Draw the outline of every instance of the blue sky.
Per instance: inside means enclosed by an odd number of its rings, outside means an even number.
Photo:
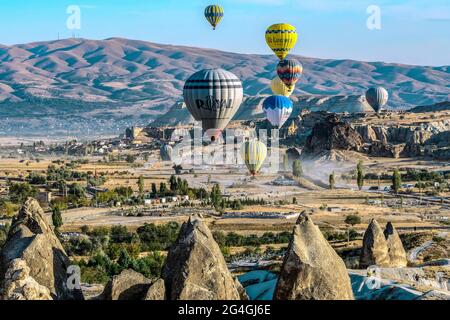
[[[74,31],[83,38],[102,39],[113,37],[123,37],[162,43],[206,47],[236,52],[251,53],[271,53],[264,41],[264,32],[269,25],[280,22],[287,22],[296,26],[300,36],[299,42],[293,52],[301,55],[323,58],[344,59],[348,58],[367,61],[379,61],[426,65],[450,65],[450,0],[212,0],[44,0],[4,0],[0,8],[0,44],[13,44],[56,39],[59,33],[61,38],[70,37],[74,32],[66,28],[66,21],[69,16],[66,12],[68,5],[78,5],[81,9],[81,30]],[[224,7],[225,17],[217,31],[213,32],[203,17],[203,9],[210,3],[218,3]],[[366,11],[369,5],[378,5],[381,10],[381,30],[369,30],[365,24],[369,16]]]

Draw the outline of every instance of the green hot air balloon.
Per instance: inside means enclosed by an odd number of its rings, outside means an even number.
[[[243,89],[241,81],[232,73],[222,69],[206,69],[193,74],[185,83],[183,91],[184,100],[188,109],[196,121],[201,121],[203,130],[214,130],[211,140],[214,142],[236,113],[243,100]]]
[[[241,156],[245,163],[250,173],[254,176],[258,173],[267,156],[267,148],[265,144],[257,140],[245,141],[241,146]]]
[[[366,93],[366,99],[369,104],[377,113],[380,112],[382,107],[387,103],[389,98],[389,94],[387,90],[382,87],[374,87],[369,89]]]

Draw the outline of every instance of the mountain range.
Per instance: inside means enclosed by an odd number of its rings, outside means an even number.
[[[239,113],[244,118],[260,114],[259,106],[264,95],[270,94],[269,83],[276,73],[277,58],[273,55],[241,54],[208,49],[158,44],[142,41],[117,38],[102,40],[91,40],[74,38],[61,40],[8,46],[0,45],[0,136],[43,135],[101,136],[107,134],[122,132],[126,126],[147,124],[153,121],[160,125],[176,123],[182,113],[176,114],[176,109],[184,110],[180,104],[184,82],[191,74],[201,69],[211,67],[220,67],[235,73],[243,82],[246,99]],[[301,108],[303,102],[313,107],[319,104],[333,110],[335,100],[341,108],[349,101],[358,101],[370,86],[383,85],[390,93],[389,109],[406,109],[421,105],[427,105],[450,100],[450,66],[435,67],[361,61],[320,59],[298,56],[292,56],[303,63],[305,72],[294,94]],[[247,110],[243,107],[258,110]]]

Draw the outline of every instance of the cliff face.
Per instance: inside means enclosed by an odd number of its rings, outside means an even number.
[[[441,121],[431,122],[424,124],[399,125],[395,126],[389,125],[372,125],[368,124],[362,125],[355,125],[354,127],[358,133],[362,136],[364,142],[368,147],[368,153],[373,156],[382,156],[398,158],[403,157],[428,156],[446,159],[448,154],[447,150],[450,133],[450,120],[443,120]]]
[[[402,121],[403,115],[394,113],[378,119],[370,114],[336,114],[325,112],[308,112],[300,113],[297,123],[297,127],[295,131],[295,143],[303,148],[303,157],[312,158],[319,158],[329,151],[348,150],[359,152],[372,156],[399,158],[404,157],[428,156],[440,159],[450,159],[450,151],[449,142],[450,136],[450,119],[441,113],[440,119],[431,113],[418,116],[411,113],[407,115],[408,119],[415,119],[410,121]],[[367,122],[368,118],[373,119]]]

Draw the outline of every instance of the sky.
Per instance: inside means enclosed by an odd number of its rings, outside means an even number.
[[[304,56],[322,58],[393,62],[408,64],[441,66],[450,64],[450,0],[209,0],[20,0],[8,1],[3,0],[0,7],[0,43],[6,45],[51,40],[76,36],[91,39],[104,39],[114,37],[122,37],[166,44],[184,45],[244,53],[272,54],[265,42],[264,35],[266,28],[274,23],[285,22],[295,26],[299,34],[299,42],[292,52]],[[210,4],[219,4],[225,9],[225,17],[217,30],[213,31],[204,18],[204,8]],[[66,24],[71,15],[66,11],[73,4],[80,9],[80,29],[70,30]]]

